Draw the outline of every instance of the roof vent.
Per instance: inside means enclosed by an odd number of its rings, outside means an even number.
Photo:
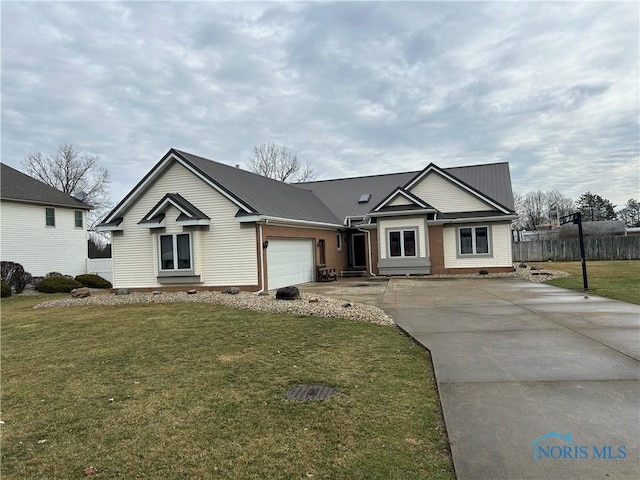
[[[365,194],[361,194],[358,200],[358,203],[366,203],[370,201],[371,195],[370,193],[363,193]]]

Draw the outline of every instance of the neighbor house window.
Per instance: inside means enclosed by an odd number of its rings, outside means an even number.
[[[76,210],[75,212],[74,210],[75,220],[75,227],[78,228],[83,228],[83,212],[80,210]]]
[[[45,212],[45,216],[46,226],[51,227],[55,227],[55,209],[50,207],[46,207]]]
[[[340,252],[341,252],[343,247],[342,244],[342,235],[341,233],[337,233],[336,237],[337,243],[337,251]]]
[[[191,236],[188,232],[183,234],[160,235],[159,240],[160,262],[160,268],[162,271],[181,270],[188,270],[192,269],[191,240]]]
[[[460,255],[485,255],[490,253],[489,244],[489,228],[485,226],[483,227],[463,227],[459,229],[459,237]]]
[[[416,257],[416,230],[402,230],[398,231],[388,231],[389,253],[391,257]]]

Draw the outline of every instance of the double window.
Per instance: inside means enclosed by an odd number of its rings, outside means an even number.
[[[159,235],[159,241],[160,263],[160,271],[183,271],[192,270],[192,259],[191,236],[190,232],[189,233],[175,234]]]
[[[489,228],[485,226],[481,227],[462,227],[458,229],[459,241],[459,251],[460,255],[490,255],[490,249]]]
[[[414,257],[417,255],[416,244],[416,230],[393,230],[388,232],[389,254],[392,257]]]

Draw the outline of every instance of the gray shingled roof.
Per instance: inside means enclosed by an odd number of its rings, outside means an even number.
[[[514,203],[509,165],[507,162],[447,168],[443,170],[461,180],[470,186],[481,192],[510,210],[514,211]]]
[[[418,175],[422,171],[413,171],[401,173],[321,181],[307,182],[298,185],[305,188],[310,188],[339,218],[343,219],[347,216],[364,216],[397,188],[403,187]],[[513,211],[513,196],[508,162],[502,163],[446,168],[442,170]],[[365,204],[359,204],[358,199],[362,193],[371,193],[371,200]]]
[[[386,197],[399,187],[403,186],[416,176],[419,171],[361,177],[308,182],[297,184],[303,188],[309,188],[327,205],[342,222],[347,216],[354,217],[363,217],[382,201]],[[368,203],[357,203],[360,196],[367,193],[372,195]]]
[[[288,219],[309,221],[333,224],[342,224],[342,219],[336,217],[328,207],[310,190],[268,178],[251,172],[213,161],[175,149],[174,152],[231,195],[261,215]]]
[[[55,206],[67,207],[79,209],[90,210],[91,206],[42,182],[31,177],[5,164],[0,164],[0,197],[4,200],[9,200],[46,205]]]

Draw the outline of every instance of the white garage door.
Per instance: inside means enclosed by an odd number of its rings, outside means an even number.
[[[313,240],[303,239],[269,239],[267,251],[268,289],[272,289],[314,281],[314,273]]]

